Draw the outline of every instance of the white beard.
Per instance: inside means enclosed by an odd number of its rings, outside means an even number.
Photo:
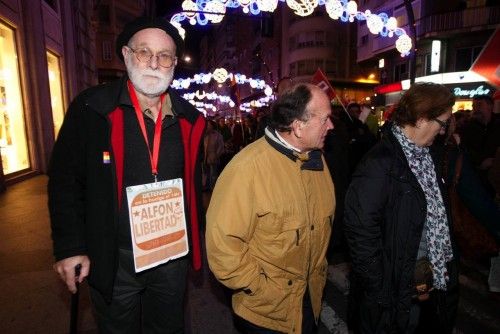
[[[159,69],[155,70],[150,68],[142,69],[138,69],[131,60],[129,56],[124,58],[129,78],[137,91],[142,94],[149,97],[157,97],[164,93],[170,85],[173,79],[174,73],[174,65],[169,69],[167,73],[162,73]]]

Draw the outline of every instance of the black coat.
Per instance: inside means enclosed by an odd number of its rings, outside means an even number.
[[[118,107],[124,109],[132,107],[126,84],[127,77],[115,82],[90,88],[78,95],[70,105],[52,153],[49,174],[48,191],[54,253],[56,261],[78,255],[88,255],[91,262],[90,273],[88,278],[89,284],[101,292],[106,299],[111,300],[113,283],[118,263],[118,208],[117,175],[111,140],[111,125],[110,114]],[[175,113],[193,125],[202,116],[195,108],[171,89],[169,93]],[[187,205],[186,212],[197,212],[198,222],[201,222],[201,183],[200,164],[203,152],[201,142],[193,144],[199,147],[193,183],[198,195],[198,207],[191,211]],[[110,152],[112,163],[103,163],[103,152]],[[178,152],[179,160],[184,158],[184,152]],[[189,227],[190,214],[185,214]]]
[[[397,326],[401,332],[404,328],[414,293],[414,274],[418,250],[426,217],[427,206],[424,193],[408,164],[402,148],[392,132],[388,131],[384,137],[363,159],[354,174],[346,196],[345,206],[344,227],[352,258],[352,292],[361,308],[360,314],[371,314],[373,324],[360,324],[365,328],[371,328],[368,332],[390,332]],[[448,215],[449,226],[451,221],[445,184],[442,178],[438,162],[433,154],[436,174]],[[453,291],[458,283],[455,258],[448,270],[451,277],[448,286],[448,291]]]

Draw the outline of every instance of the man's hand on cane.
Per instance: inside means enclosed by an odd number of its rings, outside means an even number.
[[[81,283],[89,274],[90,262],[88,256],[84,255],[78,255],[61,260],[57,262],[53,265],[54,270],[58,273],[61,278],[67,285],[69,291],[73,294],[77,292],[77,288],[75,282]],[[75,273],[75,267],[80,264],[81,266],[80,276],[79,274],[78,278]]]

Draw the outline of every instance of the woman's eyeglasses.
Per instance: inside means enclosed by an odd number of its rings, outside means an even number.
[[[450,118],[445,121],[441,120],[437,118],[433,118],[433,120],[437,122],[441,127],[441,128],[445,130],[449,127],[451,119],[452,118]]]

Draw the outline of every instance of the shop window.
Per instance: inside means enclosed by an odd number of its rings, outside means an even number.
[[[474,47],[470,48],[465,48],[457,49],[456,52],[456,60],[455,71],[468,71],[472,65],[475,60],[478,56],[482,49],[482,47]]]
[[[326,43],[326,32],[322,31],[315,31],[315,45],[318,46],[324,46]]]
[[[56,138],[61,127],[64,117],[64,107],[62,89],[62,84],[59,57],[47,51],[48,70],[52,112],[54,129]]]
[[[14,31],[6,25],[0,23],[0,63],[0,151],[4,174],[8,175],[12,173],[27,169],[30,167],[25,127],[24,112],[21,90]]]
[[[297,48],[305,48],[314,46],[314,32],[303,32],[298,35]]]
[[[102,44],[102,57],[104,61],[112,61],[113,49],[111,42],[109,41],[103,41]]]
[[[396,65],[394,68],[394,81],[399,81],[403,80],[408,79],[408,67],[406,61],[405,63],[401,63]]]
[[[423,57],[423,62],[425,63],[421,64],[424,66],[424,71],[423,75],[430,75],[431,73],[431,62],[432,64],[431,58],[431,54],[425,54]]]

